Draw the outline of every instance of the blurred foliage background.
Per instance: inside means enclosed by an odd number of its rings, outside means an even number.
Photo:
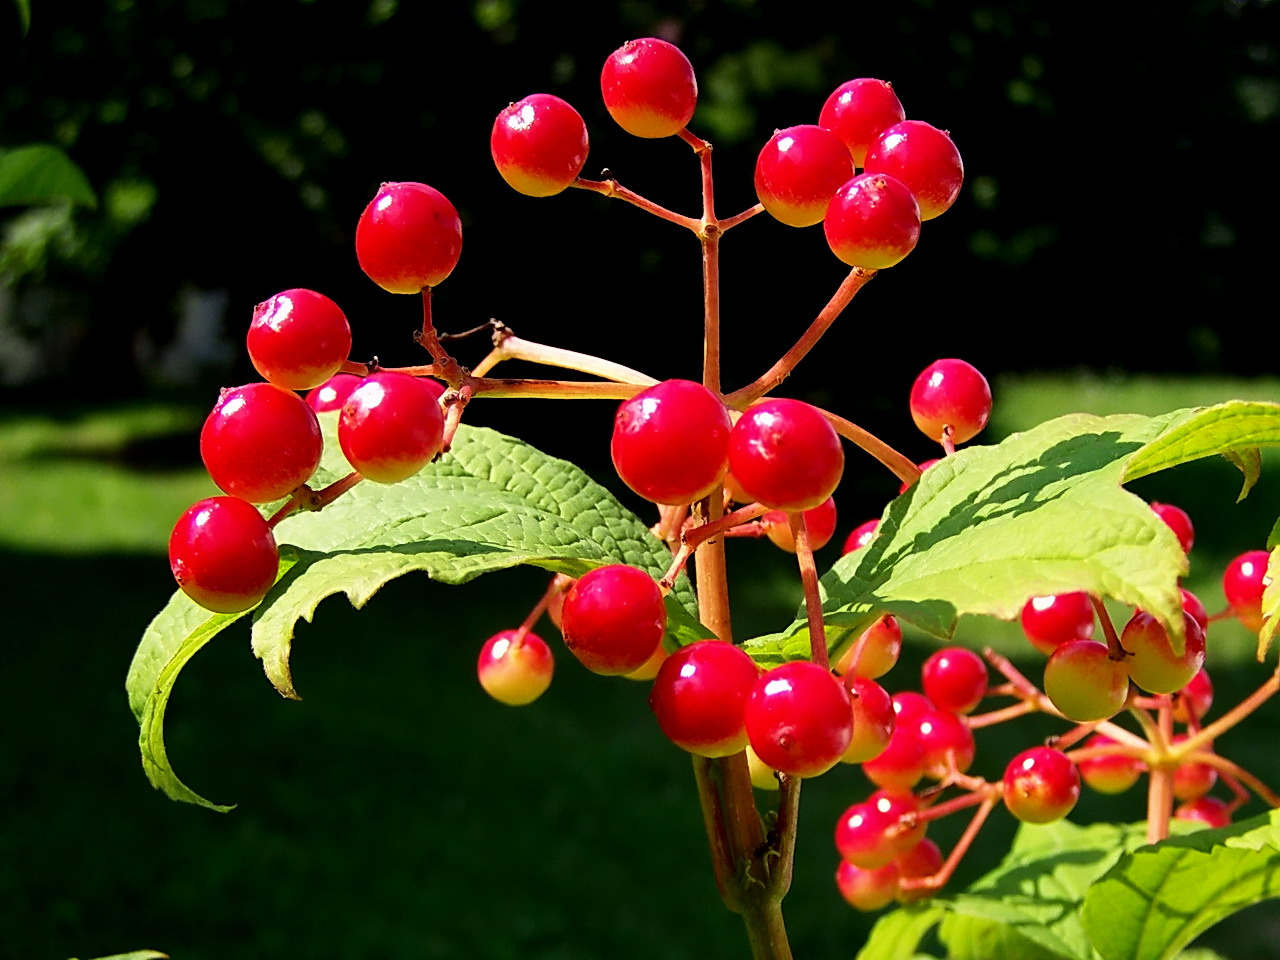
[[[240,345],[254,304],[289,286],[322,289],[352,318],[356,356],[417,363],[415,302],[382,293],[360,273],[351,249],[355,220],[382,180],[424,180],[445,192],[464,216],[464,258],[435,298],[438,326],[459,331],[496,316],[525,337],[620,359],[660,377],[695,376],[701,333],[697,245],[664,222],[583,192],[540,201],[513,194],[493,169],[486,142],[496,112],[529,92],[555,92],[584,114],[593,140],[586,175],[607,169],[628,187],[684,212],[697,209],[697,167],[682,144],[632,140],[614,126],[598,100],[598,68],[626,38],[658,34],[681,45],[697,69],[702,96],[692,129],[714,141],[720,214],[751,206],[754,155],[775,128],[814,120],[829,91],[855,75],[891,80],[910,115],[950,130],[966,161],[967,185],[953,211],[926,226],[918,250],[863,291],[825,348],[806,360],[785,390],[837,409],[919,458],[934,455],[904,411],[910,379],[937,356],[965,356],[996,382],[997,415],[985,441],[1070,409],[1158,411],[1233,395],[1276,398],[1270,327],[1277,191],[1271,189],[1280,102],[1273,0],[1142,1],[1096,9],[1027,2],[953,4],[916,0],[836,10],[801,0],[626,1],[600,7],[513,0],[421,4],[394,0],[33,0],[25,33],[19,4],[0,6],[0,175],[65,185],[0,210],[0,567],[7,611],[0,665],[0,956],[55,959],[152,946],[178,957],[730,957],[744,954],[738,921],[718,906],[685,761],[651,724],[641,686],[593,679],[566,658],[550,695],[517,717],[486,702],[470,678],[484,636],[517,622],[542,589],[538,576],[497,578],[458,592],[414,579],[393,585],[359,616],[332,600],[299,639],[294,670],[307,701],[285,704],[266,686],[245,644],[215,643],[184,674],[171,713],[170,749],[184,778],[214,799],[242,802],[228,818],[177,806],[150,790],[139,769],[121,682],[137,636],[172,588],[162,551],[173,516],[212,489],[199,468],[194,433],[220,387],[256,379]],[[795,231],[759,217],[724,243],[725,385],[755,377],[823,305],[845,272],[816,230]],[[788,909],[798,956],[853,956],[868,922],[845,909],[831,884],[830,824],[864,789],[854,770],[807,787],[799,872]],[[1217,463],[1155,478],[1138,492],[1184,505],[1201,531],[1192,586],[1217,608],[1216,573],[1231,555],[1260,545],[1277,511],[1274,478],[1236,508],[1231,471]],[[603,442],[613,406],[481,403],[467,414],[582,462],[614,487]],[[739,550],[737,622],[762,633],[786,620],[798,597],[789,558],[753,542]],[[1280,921],[1266,904],[1217,934],[1216,945],[1235,960],[1273,956]],[[897,481],[851,468],[839,496],[843,531],[880,510]],[[1247,637],[1227,623],[1216,651],[1224,700],[1253,686]],[[1267,736],[1239,735],[1232,755],[1280,778]],[[983,622],[961,638],[1024,653],[1015,634]],[[990,866],[1010,831],[1006,821],[986,838],[967,876]],[[1136,796],[1115,808],[1090,799],[1084,816],[1141,817]],[[995,773],[1025,730],[982,746]],[[54,147],[83,173],[56,178],[54,154],[24,152]],[[485,344],[466,341],[458,352],[473,363]]]

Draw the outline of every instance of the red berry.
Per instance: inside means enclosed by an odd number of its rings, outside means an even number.
[[[703,757],[723,757],[741,752],[748,742],[743,719],[746,700],[760,672],[754,661],[737,646],[718,640],[707,640],[689,644],[669,656],[660,668],[650,693],[649,703],[665,735],[682,749]]]
[[[833,132],[844,142],[857,166],[862,167],[868,149],[883,130],[905,119],[905,113],[901,103],[888,82],[870,78],[859,78],[845,82],[829,96],[821,111],[819,125]]]
[[[661,591],[656,581],[646,572],[633,566],[614,564],[592,570],[576,581],[565,596],[562,612],[563,633],[566,645],[589,670],[603,675],[623,675],[634,671],[646,662],[662,639],[666,624],[666,609]]]
[[[922,668],[922,686],[925,696],[938,707],[956,713],[969,714],[980,702],[986,694],[988,678],[986,665],[982,658],[972,651],[964,648],[950,647],[937,651],[928,658]]]
[[[1082,779],[1092,789],[1103,794],[1119,794],[1133,787],[1147,767],[1140,759],[1124,754],[1113,754],[1080,760],[1078,766]],[[1116,741],[1102,734],[1093,734],[1083,745],[1085,749],[1116,745]]]
[[[529,196],[544,197],[560,193],[577,179],[586,162],[589,146],[585,123],[575,109],[561,98],[548,94],[533,94],[508,106],[497,115],[491,134],[491,153],[500,175],[515,191]]]
[[[900,882],[912,879],[933,877],[941,871],[944,865],[944,859],[938,846],[931,840],[926,837],[908,851],[898,856],[894,862],[898,866]],[[897,899],[903,903],[909,903],[932,895],[932,891],[925,888],[913,889],[900,887]]]
[[[1233,559],[1223,574],[1223,588],[1226,600],[1233,614],[1250,630],[1255,632],[1261,629],[1263,621],[1261,609],[1263,592],[1267,583],[1266,574],[1270,555],[1261,549],[1247,552]]]
[[[956,771],[963,773],[969,769],[975,757],[976,747],[973,735],[964,717],[941,709],[933,709],[912,723],[916,725],[921,748],[921,760],[925,774],[934,779],[941,780],[949,774],[953,765]],[[899,723],[904,722],[899,714]]]
[[[254,366],[263,377],[274,384],[292,390],[311,389],[331,378],[347,359],[351,349],[352,337],[347,319],[338,305],[324,295],[307,289],[296,288],[281,292],[256,306],[246,339],[247,349]]]
[[[883,676],[896,665],[902,646],[902,632],[896,618],[891,615],[885,615],[877,620],[853,643],[842,654],[836,665],[837,672],[874,679]],[[861,644],[861,650],[856,663],[852,659]]]
[[[842,548],[842,555],[850,553],[867,545],[874,536],[879,524],[879,519],[873,519],[864,522],[854,529],[847,537]]]
[[[1200,822],[1211,828],[1223,828],[1231,825],[1231,814],[1226,802],[1214,796],[1202,796],[1182,804],[1173,811],[1174,819],[1191,822]]]
[[[351,393],[364,379],[356,375],[339,373],[309,391],[305,397],[306,402],[318,413],[339,410],[344,406]]]
[[[777,666],[760,676],[751,690],[745,710],[746,729],[751,746],[765,764],[789,776],[812,777],[825,772],[838,762],[848,747],[852,734],[850,696],[840,681],[823,667],[808,661],[794,661]]]
[[[362,270],[377,284],[390,293],[414,294],[443,282],[456,266],[461,253],[462,239],[461,221],[455,208],[443,194],[428,185],[415,182],[392,182],[383,184],[363,212],[357,225],[355,239],[357,257]]]
[[[816,550],[826,545],[834,534],[837,521],[836,508],[833,498],[829,497],[822,503],[802,513],[807,527],[811,549]],[[778,547],[788,552],[796,553],[795,541],[791,531],[789,515],[782,511],[769,511],[761,517],[761,522],[769,539]]]
[[[658,38],[645,38],[627,42],[607,58],[601,73],[602,99],[611,116],[627,132],[642,138],[660,138],[678,134],[691,120],[697,101],[697,82],[692,66],[685,55],[674,45]]]
[[[611,446],[612,459],[621,479],[635,492],[651,502],[672,505],[689,504],[706,496],[722,482],[728,469],[728,444],[732,424],[723,403],[715,394],[697,382],[676,379],[653,385],[621,404],[615,417]]]
[[[904,720],[900,713],[895,721],[895,727],[887,747],[876,757],[863,763],[862,768],[865,775],[879,787],[903,791],[910,790],[924,775],[923,747],[920,739],[918,723]]]
[[[796,399],[766,400],[748,409],[733,427],[729,441],[729,469],[750,498],[770,508],[787,511],[802,511],[817,507],[833,493],[843,475],[844,457],[839,437],[828,421],[813,407]]]
[[[843,679],[852,701],[853,733],[849,746],[841,759],[847,763],[863,763],[878,756],[886,749],[896,725],[896,716],[890,696],[879,684],[872,680],[848,674]]]
[[[1202,630],[1207,631],[1209,620],[1207,610],[1197,596],[1185,588],[1180,588],[1183,610],[1193,618],[1201,626]]]
[[[921,220],[928,220],[937,217],[952,205],[959,193],[963,180],[963,166],[960,155],[948,133],[922,121],[904,120],[882,131],[867,151],[864,166],[868,173],[887,174],[900,180],[914,195],[919,205]]]
[[[1137,611],[1122,631],[1121,644],[1131,655],[1126,662],[1130,678],[1141,688],[1153,694],[1170,694],[1185,686],[1203,665],[1205,654],[1205,635],[1198,623],[1188,614],[1184,612],[1185,647],[1181,655],[1174,653],[1166,630],[1155,618],[1145,611]]]
[[[504,630],[490,638],[483,646],[477,664],[477,673],[480,684],[490,696],[502,703],[513,706],[525,705],[538,699],[551,683],[555,662],[548,645],[537,635],[527,631],[521,636],[520,630]]]
[[[181,590],[199,605],[218,613],[237,613],[255,606],[274,584],[278,568],[279,554],[273,534],[262,515],[245,500],[231,496],[218,496],[197,502],[178,519],[169,539],[169,554],[172,572]]]
[[[1008,765],[1003,780],[1003,798],[1006,806],[1015,817],[1024,822],[1040,824],[1062,819],[1074,806],[1080,793],[1080,778],[1075,764],[1060,751],[1046,747],[1036,747],[1017,755]]]
[[[1056,595],[1033,597],[1028,600],[1021,611],[1020,620],[1024,633],[1033,646],[1047,655],[1051,655],[1061,644],[1075,640],[1088,640],[1092,638],[1094,625],[1094,608],[1088,594],[1083,591]]]
[[[1218,780],[1218,774],[1216,768],[1209,764],[1200,762],[1183,762],[1174,769],[1173,782],[1173,791],[1176,798],[1182,800],[1193,800],[1206,794]],[[1176,745],[1188,739],[1186,733],[1173,736],[1172,743]],[[1212,752],[1211,746],[1200,748],[1206,752]]]
[[[639,682],[647,682],[655,679],[662,665],[668,657],[668,653],[664,645],[660,642],[644,663],[634,670],[622,675],[624,679]]]
[[[1175,694],[1173,702],[1173,713],[1175,721],[1185,724],[1190,723],[1193,716],[1197,720],[1202,719],[1213,704],[1213,686],[1209,675],[1203,666],[1190,681]]]
[[[855,909],[868,912],[881,909],[893,901],[898,892],[899,884],[899,867],[893,861],[873,870],[863,869],[847,861],[842,861],[836,871],[835,880],[842,897]]]
[[[435,457],[441,449],[444,422],[439,403],[441,388],[438,382],[395,372],[381,372],[368,377],[351,394],[339,417],[338,438],[342,451],[354,469],[370,480],[381,483],[397,483],[412,476]]]
[[[784,224],[795,227],[806,227],[822,222],[835,191],[854,175],[854,165],[848,149],[838,136],[819,126],[805,124],[778,130],[759,153],[755,170],[755,188],[760,201],[771,215]]]
[[[1046,664],[1043,684],[1046,695],[1064,716],[1076,722],[1091,722],[1111,718],[1123,708],[1129,691],[1129,674],[1125,661],[1111,659],[1107,645],[1091,640],[1076,640],[1063,644],[1056,649]]]
[[[912,796],[879,791],[866,802],[852,805],[846,810],[837,823],[835,831],[835,846],[844,860],[864,869],[874,869],[892,861],[896,856],[909,850],[923,839],[925,825],[921,824],[904,829],[901,824],[904,817],[919,811],[919,805]]]
[[[318,465],[323,447],[323,440],[315,413],[305,401],[295,393],[269,383],[255,383],[223,391],[217,403],[203,425],[200,441],[202,459],[215,483],[226,493],[254,503],[266,503],[286,496],[308,480]]]
[[[1185,554],[1190,552],[1194,542],[1194,528],[1190,519],[1186,512],[1174,505],[1157,502],[1151,502],[1150,507],[1156,514],[1176,535]]]
[[[850,179],[839,188],[830,202],[824,222],[824,232],[830,249],[843,263],[866,269],[883,269],[895,265],[914,249],[919,239],[921,217],[915,197],[901,181],[889,175],[878,173],[864,173]]]
[[[936,361],[919,374],[912,387],[910,395],[910,411],[916,425],[928,438],[941,442],[946,427],[951,428],[951,440],[957,444],[968,441],[986,426],[992,407],[992,394],[986,378],[972,365],[962,360],[950,358]]]

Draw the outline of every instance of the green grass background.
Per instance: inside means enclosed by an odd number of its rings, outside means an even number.
[[[647,710],[645,685],[593,677],[565,654],[550,692],[532,707],[515,710],[489,702],[474,682],[474,658],[485,636],[519,621],[541,592],[544,578],[531,571],[494,575],[458,589],[410,576],[389,586],[359,614],[334,597],[298,632],[293,671],[304,701],[284,702],[263,678],[243,628],[228,630],[185,669],[170,709],[167,746],[180,776],[212,800],[240,804],[226,816],[170,802],[147,785],[122,684],[135,642],[173,588],[163,553],[173,518],[212,488],[195,459],[199,410],[156,405],[45,414],[11,411],[0,416],[0,566],[5,600],[0,689],[0,958],[59,960],[151,947],[185,960],[235,958],[702,958],[747,956],[739,921],[722,909],[713,887],[687,757],[664,741]],[[1217,578],[1229,557],[1262,544],[1280,509],[1280,465],[1272,455],[1251,498],[1237,506],[1238,475],[1221,460],[1194,464],[1142,482],[1136,492],[1187,508],[1198,531],[1190,583],[1212,612],[1223,604]],[[805,785],[796,879],[786,907],[795,954],[804,958],[853,957],[871,921],[844,906],[830,878],[837,861],[829,838],[839,812],[868,791],[858,770],[844,767]],[[1079,376],[1001,380],[988,441],[1067,410],[1156,412],[1234,396],[1275,400],[1280,381],[1179,381]],[[731,543],[737,630],[763,633],[787,621],[799,597],[792,561],[761,540]],[[1210,657],[1222,705],[1261,680],[1246,632],[1229,622],[1213,628]],[[1207,940],[1234,960],[1273,957],[1280,921],[1275,904],[1264,904],[1215,930]],[[1219,748],[1280,786],[1274,746],[1279,705],[1272,703],[1249,727],[1221,739]],[[1034,720],[980,735],[979,773],[998,774],[1009,755],[1055,727]],[[959,642],[996,645],[1035,668],[1016,626],[975,619],[962,623]],[[1013,828],[1000,812],[969,856],[961,881],[994,866]],[[1143,805],[1137,793],[1111,801],[1085,795],[1078,818],[1138,819]],[[842,508],[841,534],[880,509],[857,484]],[[912,686],[928,646],[918,642],[890,678],[891,690]],[[962,823],[935,831],[945,847]]]

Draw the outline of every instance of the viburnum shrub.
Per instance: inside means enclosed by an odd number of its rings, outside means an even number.
[[[1276,675],[1213,719],[1209,627],[1233,617],[1258,633],[1261,660],[1277,623],[1276,553],[1248,549],[1225,572],[1228,609],[1211,617],[1179,581],[1188,572],[1193,526],[1177,506],[1145,503],[1123,484],[1191,460],[1224,453],[1255,481],[1259,446],[1280,444],[1280,405],[1237,401],[1158,417],[1066,415],[992,445],[956,449],[985,427],[993,401],[987,379],[968,361],[919,355],[920,377],[900,386],[900,415],[943,449],[921,466],[838,411],[812,405],[794,371],[820,342],[858,343],[839,319],[861,288],[928,238],[926,223],[954,204],[964,173],[950,134],[906,115],[897,90],[877,78],[855,78],[764,143],[755,172],[760,203],[726,218],[715,213],[711,145],[688,129],[698,102],[695,71],[679,48],[653,37],[629,42],[603,61],[603,106],[627,132],[691,149],[703,208],[679,214],[613,181],[581,178],[589,141],[583,114],[554,94],[535,93],[496,111],[489,152],[502,177],[518,192],[546,198],[576,190],[622,201],[699,240],[703,266],[703,370],[700,383],[520,338],[505,324],[487,324],[493,347],[470,368],[458,361],[433,312],[433,291],[456,270],[502,270],[461,261],[462,224],[445,192],[421,182],[385,183],[353,223],[356,260],[372,282],[421,306],[414,338],[426,351],[423,365],[394,369],[350,358],[346,315],[322,293],[289,288],[257,307],[248,326],[248,352],[266,381],[224,390],[201,436],[201,451],[226,494],[194,504],[174,526],[169,553],[179,591],[144,633],[127,682],[148,778],[170,797],[222,810],[178,780],[163,743],[164,713],[180,668],[217,634],[248,614],[254,650],[280,693],[296,698],[289,665],[293,628],[327,596],[344,592],[358,608],[389,579],[417,571],[452,584],[527,563],[553,573],[543,598],[520,624],[478,644],[478,682],[502,704],[529,704],[547,690],[556,654],[533,630],[544,613],[588,670],[652,682],[649,720],[691,759],[715,880],[727,908],[742,915],[754,958],[790,957],[781,904],[792,880],[801,783],[818,776],[849,805],[828,851],[841,895],[860,910],[910,902],[910,913],[877,927],[863,957],[913,956],[934,926],[955,956],[1050,957],[1115,960],[1171,956],[1214,920],[1274,893],[1280,848],[1266,815],[1228,826],[1255,796],[1275,808],[1280,796],[1214,746],[1280,690]],[[721,335],[750,334],[755,318],[719,315],[720,254],[727,235],[767,210],[796,227],[821,221],[834,256],[852,268],[796,341],[753,381],[725,387],[720,368]],[[613,435],[584,439],[609,448],[621,482],[654,506],[643,520],[576,466],[468,421],[475,400],[522,398],[596,398],[618,404]],[[803,604],[779,631],[730,620],[727,540],[766,537],[795,556]],[[820,576],[813,547],[833,537],[847,449],[859,469],[888,469],[902,488],[879,516],[840,534],[844,554]],[[953,636],[961,614],[1017,619],[1045,661],[1043,692],[1006,658]],[[1005,863],[960,896],[940,895],[997,806],[1028,824]],[[1146,780],[1148,818],[1140,825],[1062,823],[1084,786],[1112,794]],[[1038,712],[1064,721],[1047,742],[1030,735],[1017,756],[988,758],[996,780],[970,773],[985,729]],[[905,625],[940,642],[915,691],[894,676]],[[507,359],[576,371],[579,379],[501,379],[490,374]],[[924,835],[934,821],[953,815],[970,818],[948,851]],[[1221,829],[1168,840],[1175,819]],[[880,789],[850,786],[849,764]],[[484,156],[484,142],[452,146]]]

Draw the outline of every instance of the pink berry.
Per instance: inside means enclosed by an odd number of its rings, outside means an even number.
[[[878,756],[886,749],[896,725],[896,717],[891,698],[884,688],[872,680],[848,674],[842,679],[851,696],[853,720],[853,732],[849,746],[841,759],[846,763],[863,763]]]
[[[1003,798],[1006,806],[1017,819],[1033,824],[1048,823],[1060,819],[1071,811],[1078,799],[1080,791],[1080,778],[1075,764],[1060,751],[1046,747],[1036,747],[1017,755],[1008,765],[1003,780]]]
[[[1191,723],[1193,716],[1197,721],[1203,718],[1212,705],[1214,692],[1211,678],[1203,666],[1189,682],[1175,694],[1173,702],[1173,713],[1175,721],[1185,724]]]
[[[729,441],[729,469],[751,499],[773,509],[795,512],[815,508],[832,495],[843,474],[844,456],[839,437],[828,421],[812,406],[793,399],[772,399],[750,407],[732,428]]]
[[[601,74],[601,87],[604,104],[615,121],[630,134],[644,138],[661,138],[678,134],[691,119],[697,104],[697,82],[692,66],[685,55],[674,45],[658,38],[644,38],[627,42],[607,58]]]
[[[461,253],[462,239],[461,221],[455,208],[443,194],[428,185],[415,182],[392,182],[383,184],[363,212],[357,225],[355,239],[357,257],[362,270],[379,286],[391,293],[414,294],[443,282],[456,266]]]
[[[938,846],[927,837],[908,851],[898,856],[894,861],[899,871],[900,887],[897,899],[903,903],[909,903],[932,895],[932,891],[924,887],[913,889],[901,884],[901,881],[933,877],[941,871],[944,865],[944,859]]]
[[[1103,794],[1118,794],[1126,791],[1135,785],[1146,768],[1141,759],[1118,753],[1080,760],[1078,766],[1082,779],[1092,789]],[[1116,741],[1102,734],[1094,734],[1087,739],[1083,745],[1085,749],[1117,745]]]
[[[959,194],[964,175],[961,157],[948,133],[922,121],[904,120],[882,131],[867,152],[864,164],[866,172],[884,174],[897,178],[913,193],[919,205],[921,220],[928,220],[937,217],[952,205]]]
[[[850,152],[838,136],[819,126],[805,124],[778,130],[758,155],[755,171],[755,187],[759,200],[773,217],[788,226],[805,227],[822,222],[835,191],[855,175]]]
[[[925,696],[938,707],[952,712],[966,714],[973,711],[986,694],[988,675],[985,662],[974,652],[965,648],[949,647],[936,652],[927,659],[922,669],[922,686]]]
[[[1075,640],[1090,640],[1093,635],[1095,612],[1090,596],[1083,591],[1056,595],[1033,597],[1028,600],[1021,611],[1020,620],[1024,632],[1031,644],[1047,655],[1051,655],[1061,644]]]
[[[676,379],[653,385],[621,404],[615,417],[611,446],[612,460],[622,480],[641,497],[660,504],[683,505],[701,499],[722,483],[728,468],[728,446],[732,424],[721,399],[699,383]]]
[[[906,852],[923,839],[924,824],[903,828],[902,821],[920,810],[918,802],[909,794],[877,791],[868,801],[850,806],[841,817],[835,829],[835,846],[844,860],[864,869],[875,869],[892,861],[898,854]]]
[[[257,605],[275,582],[280,557],[273,534],[262,515],[248,501],[232,496],[219,496],[200,501],[188,508],[176,523],[169,540],[169,554],[172,572],[181,590],[199,605],[217,613],[238,613]]]
[[[888,82],[870,78],[859,78],[845,82],[829,96],[821,111],[819,125],[833,132],[844,142],[858,167],[863,166],[868,149],[883,130],[905,119],[905,113],[901,103]]]
[[[1083,723],[1104,720],[1113,716],[1123,708],[1129,691],[1129,674],[1125,661],[1111,659],[1107,645],[1090,639],[1066,642],[1056,649],[1046,664],[1043,685],[1046,694],[1061,713],[1070,720]]]
[[[737,646],[718,640],[707,640],[689,644],[667,657],[658,673],[650,693],[649,703],[665,735],[685,751],[705,757],[723,757],[741,752],[748,742],[743,717],[747,698],[760,672],[754,661]]]
[[[587,159],[589,144],[585,123],[575,109],[561,98],[548,94],[533,94],[509,105],[497,115],[491,133],[491,153],[500,175],[517,192],[536,198],[559,194],[577,179]]]
[[[1190,552],[1194,542],[1194,528],[1190,519],[1186,512],[1174,505],[1151,501],[1150,506],[1153,511],[1176,535],[1185,554]]]
[[[868,912],[881,909],[894,901],[899,889],[899,867],[892,861],[876,869],[869,870],[861,868],[843,859],[836,870],[835,879],[838,890],[848,904],[858,910]]]
[[[1201,762],[1183,762],[1174,769],[1173,784],[1174,796],[1180,800],[1194,800],[1204,795],[1214,786],[1218,778],[1217,770],[1212,765]],[[1186,733],[1173,736],[1172,744],[1176,745],[1188,739]],[[1206,752],[1212,752],[1211,746],[1202,748]]]
[[[355,375],[338,373],[309,391],[305,397],[306,402],[317,413],[339,410],[344,406],[351,392],[362,382],[363,378]]]
[[[836,508],[833,498],[829,497],[822,503],[802,513],[807,527],[811,549],[816,550],[826,545],[834,534],[837,521]],[[769,511],[761,517],[761,522],[769,539],[782,550],[792,553],[796,553],[796,544],[790,528],[789,515],[782,511]]]
[[[873,519],[864,522],[854,529],[847,537],[842,548],[842,555],[850,553],[867,545],[874,536],[879,524],[879,519]]]
[[[666,610],[661,591],[656,581],[645,570],[622,564],[613,564],[592,570],[576,581],[565,597],[561,615],[565,642],[573,654],[592,672],[607,675],[624,675],[637,669],[646,662],[662,639],[666,624]]]
[[[1185,821],[1202,823],[1210,828],[1223,828],[1231,825],[1231,815],[1227,803],[1219,798],[1211,796],[1201,796],[1177,806],[1173,813],[1174,819]]]
[[[368,377],[351,393],[339,417],[338,438],[342,451],[351,465],[367,479],[380,483],[397,483],[415,474],[440,452],[443,436],[443,415],[439,406],[440,386],[437,382],[396,372],[381,372]]]
[[[919,374],[912,387],[910,395],[910,411],[916,425],[930,439],[941,441],[946,428],[950,428],[952,442],[958,444],[969,440],[986,426],[992,407],[992,394],[986,378],[973,366],[962,360],[949,358],[936,361]]]
[[[1153,616],[1139,609],[1126,625],[1121,635],[1121,644],[1131,655],[1126,662],[1130,678],[1142,689],[1154,694],[1170,694],[1184,687],[1203,666],[1205,655],[1205,635],[1199,625],[1189,614],[1183,613],[1185,644],[1182,654],[1174,653],[1167,631]]]
[[[773,668],[758,678],[750,693],[745,710],[746,729],[751,746],[764,763],[778,771],[791,776],[814,777],[828,770],[838,762],[848,748],[852,733],[850,696],[840,681],[823,667],[808,661],[793,661]]]
[[[895,727],[887,746],[879,755],[863,763],[862,768],[867,778],[880,787],[893,790],[908,791],[924,776],[925,770],[923,752],[918,722],[904,721],[900,714],[895,721]]]
[[[281,292],[256,306],[246,339],[247,349],[253,365],[265,379],[278,386],[293,390],[311,389],[331,378],[347,359],[352,345],[352,335],[345,314],[332,300],[322,294],[306,289],[296,288]]]
[[[1246,628],[1255,632],[1261,629],[1263,621],[1261,609],[1263,592],[1267,583],[1266,574],[1270,555],[1261,549],[1247,552],[1233,559],[1223,574],[1223,588],[1226,600],[1232,612]]]
[[[976,747],[972,732],[963,716],[940,709],[935,709],[912,721],[916,726],[921,748],[921,760],[925,775],[940,781],[951,772],[953,766],[960,773],[967,772],[975,757]]]
[[[914,195],[901,181],[889,175],[878,173],[864,173],[850,179],[839,188],[830,202],[824,222],[824,231],[829,247],[837,258],[848,265],[871,270],[885,269],[899,263],[916,247],[920,232],[920,213]]]
[[[854,642],[848,646],[836,664],[836,671],[843,675],[848,674],[873,679],[881,677],[896,665],[902,646],[902,632],[896,618],[891,615],[885,615],[877,620]],[[855,663],[853,658],[860,646],[861,650]]]
[[[1207,611],[1203,604],[1195,594],[1185,588],[1180,588],[1183,610],[1200,624],[1202,630],[1207,631],[1209,623],[1209,619]]]
[[[323,447],[323,440],[315,413],[301,397],[287,389],[268,383],[254,383],[222,391],[219,400],[203,425],[200,440],[201,456],[213,480],[224,492],[253,503],[266,503],[286,496],[308,480],[318,465]]]
[[[522,636],[520,630],[503,630],[487,640],[480,653],[477,665],[477,675],[482,688],[496,700],[507,705],[518,706],[529,704],[542,695],[551,683],[555,662],[548,645],[537,635],[526,631]]]

